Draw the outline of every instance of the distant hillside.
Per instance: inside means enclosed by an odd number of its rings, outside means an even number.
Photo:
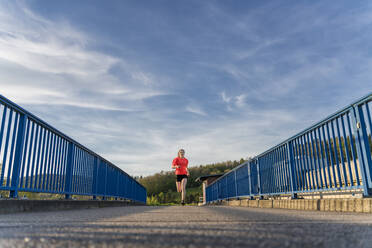
[[[145,186],[147,190],[148,200],[148,204],[175,203],[179,202],[179,193],[176,192],[175,176],[174,171],[162,171],[151,176],[136,178],[141,184]],[[199,177],[204,175],[224,173],[228,171],[245,162],[243,158],[238,161],[236,160],[217,163],[212,164],[189,167],[190,176],[187,185],[187,199],[189,203],[195,203],[199,201],[199,196],[202,196],[201,186],[201,182],[195,182],[195,179]]]

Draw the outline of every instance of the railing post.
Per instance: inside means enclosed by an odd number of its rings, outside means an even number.
[[[105,163],[105,177],[104,192],[104,197],[103,195],[102,200],[106,200],[107,192],[107,175],[108,165],[109,164]]]
[[[224,177],[225,181],[225,186],[226,190],[225,188],[226,192],[225,190],[226,194],[226,197],[223,199],[228,199],[229,198],[228,193],[228,186],[227,175]]]
[[[20,117],[18,127],[17,134],[16,147],[15,151],[13,168],[11,182],[11,189],[9,193],[9,197],[12,198],[17,198],[18,196],[18,188],[22,158],[25,136],[26,123],[28,118],[27,115],[23,114],[20,113]]]
[[[252,184],[251,171],[250,164],[251,160],[249,160],[247,164],[248,181],[249,185],[249,191],[250,199],[253,199],[252,188]]]
[[[372,196],[371,187],[372,189],[371,180],[371,170],[372,166],[371,155],[368,138],[368,135],[363,113],[362,106],[355,105],[353,108],[353,113],[351,114],[353,121],[353,126],[354,134],[356,138],[356,144],[358,156],[359,164],[362,174],[363,186],[364,192],[364,196]]]
[[[97,181],[98,175],[98,165],[99,167],[98,159],[95,155],[94,157],[94,164],[93,177],[92,190],[93,196],[93,200],[96,200],[97,196],[96,197],[97,193],[97,189],[98,185]]]
[[[235,187],[235,196],[238,197],[237,181],[236,171],[238,170],[235,170],[234,173]]]
[[[66,175],[65,186],[65,190],[66,194],[65,195],[65,199],[70,199],[71,197],[71,192],[72,174],[73,170],[74,154],[74,147],[75,145],[71,142],[70,141],[68,148],[67,162],[66,169]]]
[[[262,191],[262,186],[260,168],[259,160],[257,157],[256,162],[257,173],[258,185],[258,194],[261,200],[263,198]]]
[[[117,176],[116,183],[116,194],[118,197],[119,193],[119,181],[120,175],[119,171],[116,171]],[[116,199],[117,201],[117,196]]]
[[[292,142],[290,141],[288,142],[287,143],[287,155],[288,159],[289,173],[291,185],[291,189],[292,199],[296,199],[297,198],[297,194],[294,192],[298,189],[296,188],[297,182],[294,173],[294,166],[293,149]]]

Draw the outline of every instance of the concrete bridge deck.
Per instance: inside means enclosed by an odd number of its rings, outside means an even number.
[[[372,241],[372,214],[348,213],[301,211],[280,209],[267,209],[221,206],[163,206],[159,207],[143,206],[129,206],[109,208],[30,213],[23,213],[0,215],[0,247],[167,247],[315,247],[371,247]]]

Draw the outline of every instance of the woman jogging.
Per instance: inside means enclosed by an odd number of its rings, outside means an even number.
[[[188,165],[188,160],[184,157],[185,153],[186,152],[182,149],[181,148],[178,152],[178,156],[173,160],[172,165],[172,169],[175,169],[175,172],[177,179],[176,181],[177,191],[181,193],[181,204],[185,206],[186,189],[187,179],[189,175],[189,172],[187,167]]]

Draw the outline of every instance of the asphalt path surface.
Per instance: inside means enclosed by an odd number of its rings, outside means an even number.
[[[167,247],[302,247],[353,247],[372,247],[372,214],[367,214],[305,211],[275,209],[264,209],[240,207],[214,206],[201,207],[193,206],[162,206],[158,207],[144,206],[123,207],[47,212],[24,213],[0,215],[0,247]]]

